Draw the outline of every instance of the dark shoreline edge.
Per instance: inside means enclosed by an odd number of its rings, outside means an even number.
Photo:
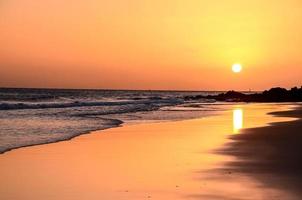
[[[271,123],[269,126],[243,129],[241,133],[230,137],[231,141],[225,148],[219,150],[218,153],[228,155],[234,156],[239,160],[226,163],[225,167],[218,169],[232,173],[240,173],[256,179],[264,187],[277,189],[285,191],[297,197],[301,197],[302,193],[301,189],[302,185],[302,106],[300,105],[291,110],[286,111],[267,113],[277,117],[284,117],[293,118],[293,121]]]

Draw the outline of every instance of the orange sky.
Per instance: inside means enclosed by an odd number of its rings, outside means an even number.
[[[99,88],[130,89],[223,90],[227,89],[248,90],[260,90],[275,86],[289,87],[302,85],[302,0],[255,0],[251,1],[241,0],[101,0],[7,0],[0,2],[0,86],[19,87]],[[241,74],[232,74],[231,65],[237,62],[245,66]]]

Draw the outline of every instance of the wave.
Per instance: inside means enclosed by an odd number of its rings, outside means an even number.
[[[25,147],[53,143],[68,140],[83,134],[89,133],[93,131],[99,130],[103,130],[120,126],[123,122],[123,121],[116,119],[97,118],[97,122],[93,123],[84,120],[83,122],[77,120],[72,123],[68,122],[65,126],[57,126],[56,124],[61,123],[55,120],[50,120],[48,126],[38,121],[41,125],[37,127],[26,127],[24,132],[22,131],[19,133],[10,133],[10,128],[5,134],[2,134],[3,140],[1,140],[0,149],[0,154],[11,150],[20,148]],[[12,122],[7,124],[7,126],[13,126],[16,120]],[[36,132],[39,131],[38,135]],[[37,121],[34,122],[37,123]]]
[[[0,89],[0,153],[13,149],[28,146],[50,143],[67,140],[82,134],[88,133],[95,130],[102,130],[118,126],[124,122],[134,122],[150,120],[157,120],[161,121],[172,120],[179,120],[206,116],[216,111],[206,104],[214,102],[206,101],[201,99],[197,101],[185,101],[183,96],[194,94],[189,92],[167,92],[145,91],[118,91],[70,90],[26,89]]]
[[[27,109],[35,109],[56,108],[63,108],[76,107],[107,106],[117,106],[133,104],[144,104],[148,105],[153,104],[168,104],[172,105],[181,103],[184,101],[180,99],[150,99],[148,100],[124,101],[107,102],[101,101],[95,101],[87,102],[83,101],[83,102],[79,101],[69,102],[58,102],[38,103],[0,103],[0,110],[8,110]]]

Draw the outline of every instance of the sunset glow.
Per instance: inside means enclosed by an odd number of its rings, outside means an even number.
[[[31,0],[12,0],[1,2],[0,13],[0,67],[0,86],[21,87],[97,88],[202,90],[225,90],[230,88],[241,90],[261,90],[277,85],[285,87],[290,87],[301,84],[302,66],[301,48],[302,44],[302,14],[301,10],[302,2],[294,0],[284,1],[256,1],[226,0],[218,1],[196,0],[183,1],[135,0],[130,2],[121,0],[110,1],[100,0],[68,0],[64,1],[56,0],[35,1]],[[235,79],[231,76],[230,67],[235,61],[240,61],[246,65],[245,72]],[[254,76],[258,76],[258,81],[254,82]]]
[[[302,163],[299,159],[302,151],[302,33],[302,0],[215,0],[8,0],[0,2],[0,175],[3,180],[0,184],[0,200],[101,200],[140,200],[144,199],[175,200],[204,199],[208,200],[239,199],[261,200],[266,199],[298,200],[302,195],[299,189],[302,185]]]

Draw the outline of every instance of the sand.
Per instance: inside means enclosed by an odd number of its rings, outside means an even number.
[[[250,128],[263,126],[270,122],[287,121],[283,124],[299,123],[286,115],[277,118],[265,113],[275,111],[281,111],[289,109],[289,105],[261,104],[236,105],[219,115],[206,118],[173,122],[151,123],[124,126],[81,136],[69,141],[18,149],[0,155],[0,200],[41,200],[80,200],[84,199],[95,200],[123,200],[150,199],[169,200],[192,199],[224,199],[228,200],[243,199],[249,200],[266,199],[296,199],[296,195],[286,187],[276,187],[272,184],[267,184],[256,175],[247,173],[243,165],[251,165],[248,161],[242,161],[241,157],[247,155],[250,150],[258,152],[258,149],[238,151],[233,150],[238,146],[250,145],[247,139],[243,139],[244,132],[253,130],[258,131],[269,128]],[[227,146],[226,154],[217,153],[217,150]],[[252,160],[261,160],[261,157],[256,157]],[[299,130],[296,126],[292,131]],[[273,171],[270,176],[276,176]],[[272,126],[281,125],[279,123]]]
[[[240,160],[229,162],[226,169],[242,173],[257,179],[267,187],[281,189],[285,189],[296,195],[297,199],[301,199],[302,197],[302,146],[302,107],[298,105],[295,109],[288,111],[269,113],[274,116],[296,118],[294,121],[286,122],[279,122],[271,123],[270,126],[264,127],[252,128],[243,130],[241,134],[230,137],[236,142],[234,142],[226,148],[222,150],[222,153],[226,153],[235,156]]]

